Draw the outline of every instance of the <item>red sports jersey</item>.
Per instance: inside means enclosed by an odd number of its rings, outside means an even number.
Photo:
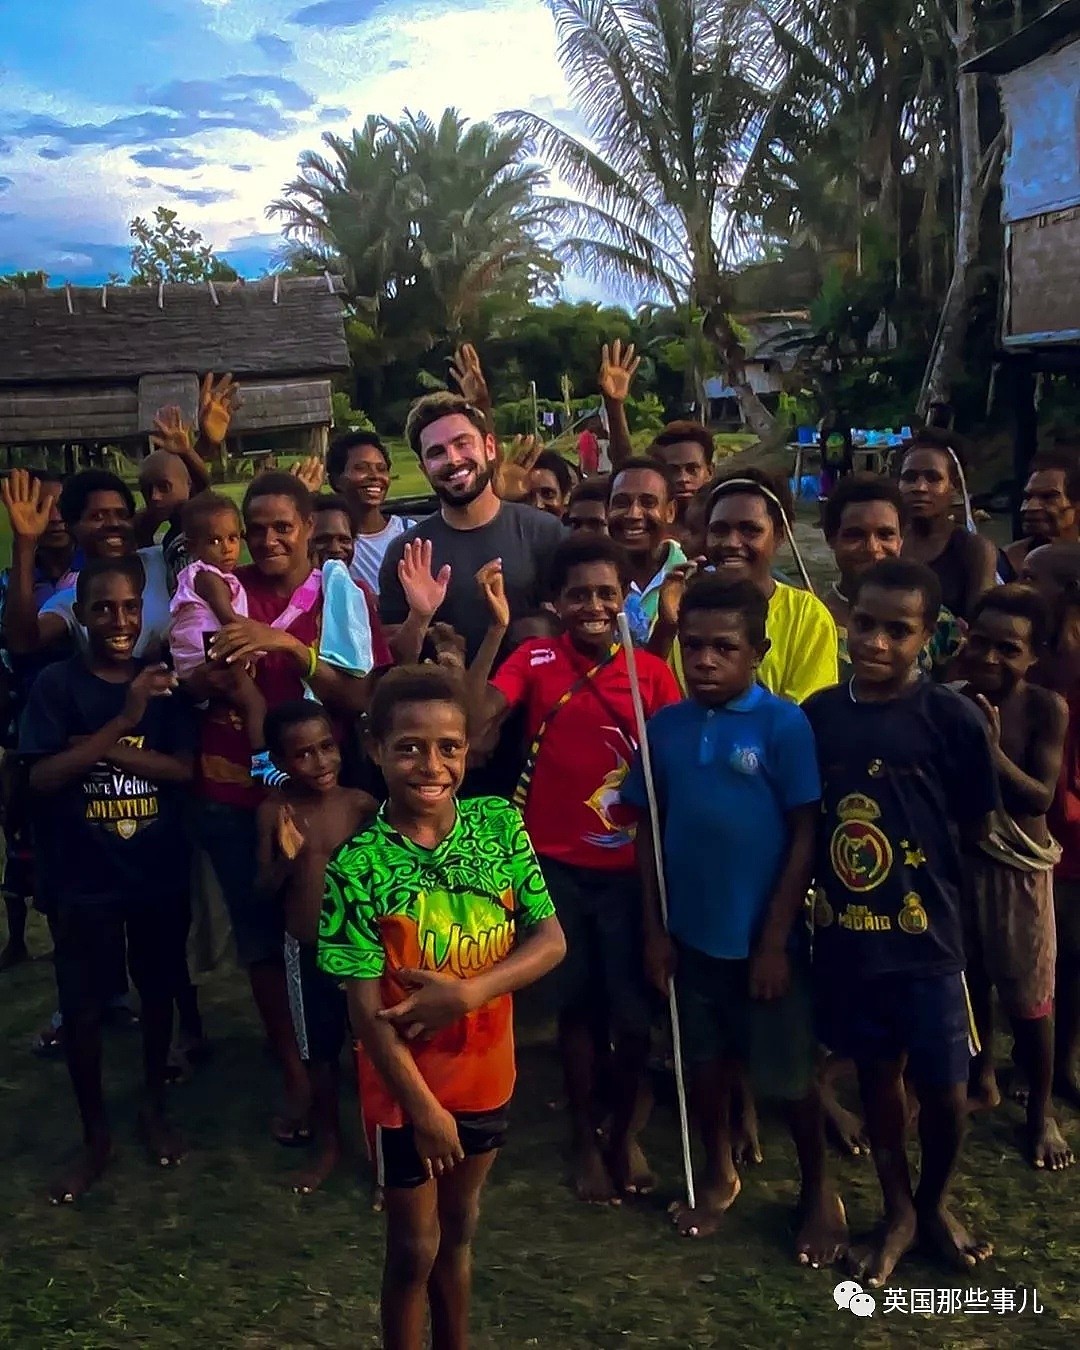
[[[638,744],[625,653],[620,649],[557,710],[560,700],[597,662],[578,651],[567,637],[528,640],[509,657],[492,680],[511,706],[524,705],[530,743],[545,719],[549,721],[541,742],[524,807],[525,824],[537,854],[576,866],[606,870],[633,869],[636,811],[621,804],[619,792]],[[682,697],[669,666],[645,651],[635,655],[646,717]]]

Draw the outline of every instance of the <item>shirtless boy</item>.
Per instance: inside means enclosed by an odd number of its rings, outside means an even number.
[[[1052,840],[1045,820],[1059,780],[1068,713],[1062,697],[1027,680],[1045,646],[1049,623],[1047,606],[1037,592],[1023,585],[1007,585],[990,590],[977,602],[960,665],[965,681],[960,690],[975,701],[987,720],[1001,799],[990,832],[971,862],[973,905],[966,941],[972,998],[981,1047],[972,1065],[969,1096],[975,1105],[995,1106],[1000,1099],[994,1074],[991,988],[995,987],[1014,1034],[1014,1058],[1029,1082],[1025,1151],[1035,1167],[1056,1171],[1070,1165],[1073,1157],[1050,1110],[1053,1057],[1053,1009],[1056,941],[1054,920],[1053,869],[1062,851]]]
[[[267,797],[258,810],[259,868],[258,887],[267,900],[280,896],[285,907],[286,959],[290,998],[300,1054],[308,1069],[317,1152],[314,1162],[294,1180],[296,1193],[310,1194],[326,1180],[341,1158],[341,1138],[338,1105],[338,1067],[347,1025],[345,997],[337,981],[318,969],[315,957],[324,886],[324,869],[331,855],[374,817],[378,804],[369,794],[339,785],[341,754],[324,708],[318,702],[303,700],[281,704],[266,715],[267,746],[275,764],[290,777],[280,793]]]

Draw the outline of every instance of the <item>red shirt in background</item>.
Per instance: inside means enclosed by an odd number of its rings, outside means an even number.
[[[255,810],[263,797],[263,789],[253,783],[250,774],[251,749],[239,711],[226,704],[212,703],[200,722],[199,793],[208,800]],[[305,685],[293,659],[282,653],[268,653],[255,664],[255,682],[270,708],[288,701],[304,698]],[[249,564],[235,570],[247,596],[249,618],[270,625],[285,611],[291,599],[277,594],[255,565]],[[306,646],[316,645],[319,638],[322,597],[309,610],[297,616],[285,630]],[[371,594],[363,587],[371,623],[373,659],[376,669],[393,663]]]
[[[1062,856],[1055,869],[1055,875],[1067,881],[1080,881],[1080,688],[1070,693],[1067,698],[1069,713],[1061,771],[1055,798],[1047,815],[1047,823],[1052,836],[1062,847]]]
[[[524,810],[526,828],[537,854],[571,865],[602,870],[634,869],[635,808],[621,806],[619,791],[638,745],[625,653],[621,651],[573,695],[550,720],[540,748]],[[525,706],[528,741],[564,695],[596,662],[576,649],[566,635],[553,639],[530,639],[511,654],[492,679],[511,707]],[[646,717],[682,697],[669,666],[645,651],[635,655]]]
[[[593,432],[585,430],[579,435],[577,448],[578,454],[579,467],[583,475],[591,475],[599,473],[599,441]]]

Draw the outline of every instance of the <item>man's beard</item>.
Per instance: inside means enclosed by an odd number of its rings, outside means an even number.
[[[433,490],[442,503],[457,507],[469,505],[481,495],[492,481],[494,474],[494,465],[489,463],[482,468],[477,469],[469,487],[464,490],[454,490],[440,480],[432,483]]]

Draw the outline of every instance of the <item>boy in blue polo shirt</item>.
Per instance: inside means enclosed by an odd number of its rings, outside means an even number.
[[[679,612],[679,636],[690,699],[660,710],[647,726],[662,831],[669,914],[665,932],[659,904],[655,855],[649,830],[637,830],[638,853],[645,891],[645,957],[650,979],[663,992],[675,980],[692,1105],[706,1152],[706,1172],[694,1207],[675,1210],[676,1226],[686,1236],[707,1236],[716,1230],[741,1189],[731,1150],[730,1091],[735,1065],[745,1064],[758,1090],[785,1103],[802,1177],[796,1250],[800,1265],[829,1265],[847,1246],[844,1206],[826,1177],[822,1112],[814,1078],[815,1057],[801,917],[811,878],[820,787],[813,738],[803,712],[756,683],[756,672],[770,645],[765,635],[767,601],[755,585],[702,574],[689,584]],[[638,756],[622,789],[623,800],[643,809],[647,803],[642,763]]]

